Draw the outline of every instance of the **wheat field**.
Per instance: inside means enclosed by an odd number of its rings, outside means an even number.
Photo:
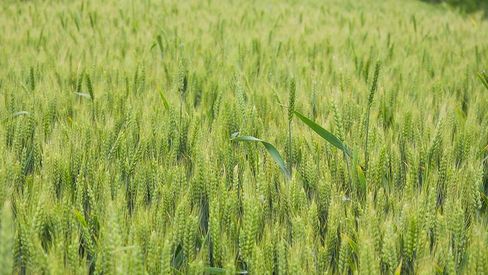
[[[455,6],[408,0],[203,1],[109,0],[37,0],[23,1],[5,0],[0,2],[0,274],[463,274],[488,274],[488,72],[488,21],[482,11],[464,12]]]

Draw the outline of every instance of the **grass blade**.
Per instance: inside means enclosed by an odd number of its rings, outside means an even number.
[[[14,117],[26,115],[30,115],[30,113],[26,111],[17,111],[19,112],[14,112],[16,113],[12,114],[12,117]]]
[[[162,41],[162,37],[159,33],[156,38],[157,42],[157,44],[159,48],[161,55],[162,56],[163,56],[164,50],[164,46]]]
[[[252,136],[237,136],[230,139],[233,141],[254,142],[259,142],[263,144],[263,145],[278,165],[283,173],[287,179],[288,181],[290,178],[290,174],[287,168],[285,163],[277,149],[270,143]]]
[[[341,150],[347,155],[351,158],[351,152],[347,146],[338,138],[330,132],[326,130],[316,123],[302,114],[296,111],[294,111],[295,116],[296,116],[310,128],[320,136],[332,145],[337,148]]]
[[[164,106],[166,110],[169,110],[169,104],[167,100],[162,91],[159,91],[159,94]]]
[[[488,73],[486,72],[480,72],[479,71],[478,76],[480,79],[482,83],[485,87],[487,90],[488,88]]]
[[[90,95],[90,94],[87,93],[75,92],[76,95],[82,97],[89,99],[92,99]]]
[[[87,73],[85,76],[85,77],[87,88],[89,94],[92,101],[94,101],[95,97],[94,99],[94,91],[92,82],[90,77]]]

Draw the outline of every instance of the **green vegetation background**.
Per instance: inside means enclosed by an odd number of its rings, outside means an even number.
[[[6,1],[0,3],[0,274],[191,274],[248,272],[252,274],[356,273],[361,274],[485,274],[488,270],[488,91],[477,75],[488,66],[488,23],[485,19],[486,2],[454,1],[438,5],[413,0],[241,1],[157,1],[153,0],[61,1]],[[304,123],[306,117],[331,132],[326,142]],[[238,142],[255,140],[252,136],[269,143]]]

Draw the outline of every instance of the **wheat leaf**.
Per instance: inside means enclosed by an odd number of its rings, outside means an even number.
[[[289,181],[290,177],[290,174],[283,159],[278,151],[272,144],[268,142],[252,136],[240,136],[232,135],[234,136],[230,139],[234,141],[253,142],[259,142],[263,144],[263,145],[278,165],[281,170],[285,176]]]
[[[488,88],[488,74],[485,72],[480,72],[479,71],[478,76],[480,79],[483,85],[484,85],[487,90]]]
[[[75,92],[76,95],[82,97],[89,99],[91,99],[91,98],[90,94],[87,93]]]
[[[166,98],[161,90],[160,89],[159,94],[161,99],[166,110],[169,110],[169,104]]]
[[[341,150],[347,155],[351,158],[351,152],[347,146],[337,137],[330,132],[326,130],[316,123],[303,115],[300,113],[296,111],[294,111],[295,116],[296,116],[301,120],[310,128],[320,136],[332,145],[337,148]]]

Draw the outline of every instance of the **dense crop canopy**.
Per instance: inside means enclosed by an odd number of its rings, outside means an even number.
[[[488,20],[474,10],[458,12],[455,5],[437,5],[415,0],[196,1],[118,0],[27,0],[0,0],[0,274],[403,274],[482,274],[488,272],[488,55]]]

